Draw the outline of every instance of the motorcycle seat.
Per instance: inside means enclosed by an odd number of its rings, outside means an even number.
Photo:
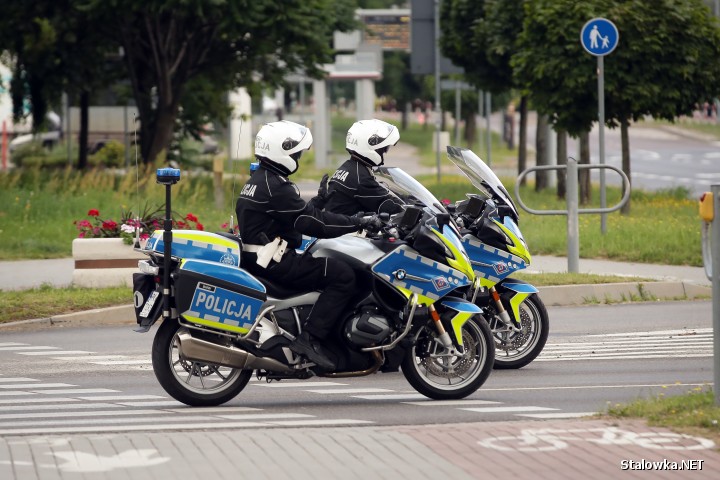
[[[266,287],[267,295],[274,298],[281,299],[285,299],[296,296],[300,294],[312,292],[313,290],[302,287],[296,288],[285,285],[272,281],[260,276],[256,275],[254,276]]]

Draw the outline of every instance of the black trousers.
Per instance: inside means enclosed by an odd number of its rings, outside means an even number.
[[[330,258],[315,258],[309,255],[300,255],[293,251],[287,252],[279,263],[272,262],[266,269],[244,261],[243,266],[248,265],[251,272],[288,287],[321,290],[321,293],[311,312],[304,328],[314,336],[323,339],[330,333],[335,323],[343,313],[355,290],[355,275],[352,269],[344,262]]]

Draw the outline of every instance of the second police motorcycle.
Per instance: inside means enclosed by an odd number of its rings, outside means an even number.
[[[447,206],[462,234],[462,243],[468,255],[477,280],[473,286],[465,290],[465,297],[482,308],[484,317],[491,327],[495,341],[495,369],[514,369],[521,368],[532,362],[542,351],[547,341],[549,330],[549,317],[545,306],[539,296],[537,288],[530,284],[510,277],[513,273],[529,267],[531,260],[531,254],[518,226],[519,218],[518,209],[496,174],[470,149],[447,146],[447,157],[463,172],[479,193],[468,193],[466,199]],[[392,192],[411,203],[419,200],[416,195],[415,179],[397,167],[381,167],[377,173]]]
[[[166,188],[166,217],[164,229],[156,231],[141,250],[150,258],[139,262],[140,273],[133,274],[137,330],[146,332],[162,317],[152,344],[152,367],[161,386],[176,400],[193,406],[211,406],[226,403],[241,392],[253,376],[269,381],[318,377],[341,378],[369,375],[381,370],[395,370],[401,365],[402,374],[419,393],[434,399],[461,399],[473,393],[485,382],[493,368],[495,349],[492,332],[483,317],[481,308],[462,297],[463,291],[480,289],[481,278],[476,275],[454,220],[431,193],[416,181],[406,186],[416,203],[405,207],[404,211],[384,220],[384,228],[365,237],[355,236],[316,240],[303,253],[338,258],[354,268],[357,277],[356,295],[323,346],[338,359],[335,371],[325,371],[287,348],[297,335],[320,292],[291,290],[246,272],[240,264],[241,239],[236,235],[188,230],[171,230],[171,186],[181,179],[179,169],[159,169],[156,180]]]

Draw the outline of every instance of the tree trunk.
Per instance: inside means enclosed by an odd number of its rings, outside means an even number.
[[[536,139],[536,166],[544,166],[548,165],[547,144],[548,140],[549,128],[548,119],[547,115],[538,115]],[[536,178],[535,191],[539,192],[548,187],[548,172],[543,170],[535,171]]]
[[[410,102],[405,102],[402,110],[401,121],[401,130],[403,131],[407,130],[408,126],[408,119],[409,113],[411,106]]]
[[[89,117],[89,105],[90,95],[88,91],[83,90],[80,95],[80,118],[79,143],[78,170],[82,170],[86,169],[88,162]]]
[[[468,115],[465,121],[465,135],[464,135],[467,147],[471,147],[475,141],[476,131],[477,130],[476,123],[476,117],[475,113],[471,113],[473,114]]]
[[[174,128],[175,119],[177,111],[170,107],[162,108],[158,107],[155,112],[155,116],[154,121],[150,127],[151,129],[148,136],[143,135],[141,149],[146,163],[153,163],[161,153],[167,149],[171,142]]]
[[[567,132],[563,130],[557,130],[557,140],[556,144],[557,148],[557,165],[567,165]],[[556,174],[557,176],[557,197],[560,199],[565,199],[566,193],[566,170],[557,170]]]
[[[630,185],[631,183],[631,162],[629,144],[629,122],[626,118],[621,121],[621,139],[622,161],[622,171],[627,175]],[[621,214],[629,215],[631,210],[630,197],[627,202],[621,209]]]
[[[590,173],[588,169],[579,170],[579,186],[580,204],[586,205],[590,202],[591,196],[591,192]],[[581,133],[579,138],[580,142],[580,154],[579,165],[590,164],[590,151],[589,130]]]
[[[527,128],[528,106],[527,96],[522,96],[520,102],[520,120],[519,133],[518,156],[518,175],[524,171],[527,167]],[[527,182],[525,176],[520,184],[524,186]]]

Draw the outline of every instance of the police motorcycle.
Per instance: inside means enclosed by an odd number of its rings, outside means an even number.
[[[462,232],[462,244],[468,255],[477,280],[473,287],[466,289],[465,297],[480,307],[492,330],[495,342],[495,356],[494,369],[519,369],[531,363],[542,351],[546,343],[549,331],[549,317],[545,306],[538,295],[538,289],[530,284],[510,277],[513,273],[529,267],[531,256],[518,225],[520,216],[509,194],[493,171],[471,150],[447,146],[447,156],[468,178],[481,194],[467,193],[467,198],[447,207]],[[401,175],[392,166],[378,170],[378,176],[382,178],[390,190],[407,201],[416,201],[406,185],[416,180],[407,174]]]
[[[267,381],[318,377],[341,378],[369,375],[383,369],[395,370],[401,365],[404,376],[419,393],[434,399],[461,399],[473,393],[486,381],[493,367],[494,345],[489,327],[481,317],[481,308],[452,293],[459,289],[477,287],[478,282],[450,216],[437,207],[437,200],[421,206],[412,206],[391,218],[385,218],[383,228],[369,236],[316,240],[306,254],[340,258],[355,269],[357,293],[332,335],[322,345],[337,358],[335,371],[326,371],[287,348],[298,334],[320,292],[295,291],[247,273],[240,265],[241,240],[237,235],[171,229],[170,187],[180,179],[179,169],[159,169],[156,181],[166,186],[166,218],[163,231],[156,231],[141,249],[150,258],[139,262],[140,273],[133,274],[137,331],[147,332],[160,317],[164,318],[153,339],[152,354],[153,371],[162,387],[176,400],[192,406],[215,406],[231,400],[245,388],[253,374]]]

